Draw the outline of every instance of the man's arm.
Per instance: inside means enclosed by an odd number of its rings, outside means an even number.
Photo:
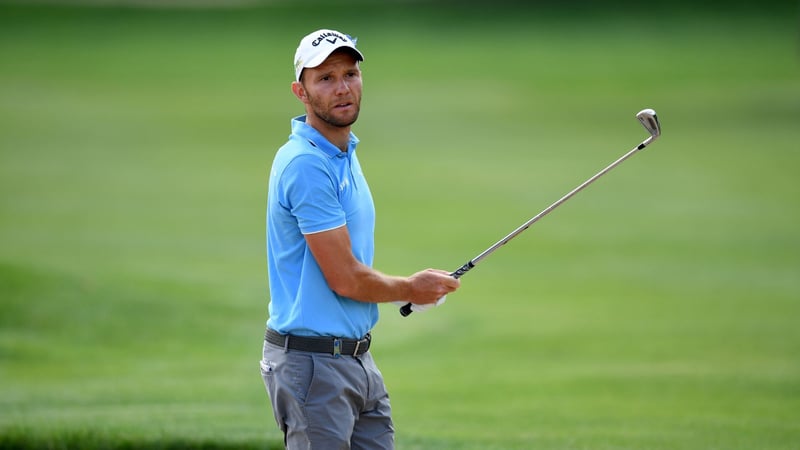
[[[358,261],[352,253],[349,233],[345,225],[332,230],[305,235],[306,242],[320,267],[327,282],[333,291],[342,296],[365,302],[378,303],[402,300],[417,304],[426,304],[435,302],[443,296],[457,289],[460,285],[460,281],[450,276],[448,272],[443,270],[427,269],[416,273],[408,277],[392,276],[381,273]]]

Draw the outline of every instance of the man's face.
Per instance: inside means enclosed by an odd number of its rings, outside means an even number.
[[[302,77],[302,84],[306,93],[306,103],[310,109],[309,113],[331,126],[336,127],[348,127],[356,121],[359,115],[362,90],[362,84],[361,73],[355,58],[349,51],[337,51],[332,54],[318,67],[304,69]]]

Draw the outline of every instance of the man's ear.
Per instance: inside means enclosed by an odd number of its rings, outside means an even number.
[[[297,98],[303,103],[307,103],[307,94],[305,89],[302,83],[296,81],[292,83],[292,91]]]

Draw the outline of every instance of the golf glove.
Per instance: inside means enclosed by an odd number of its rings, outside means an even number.
[[[437,300],[435,303],[423,304],[412,304],[411,309],[414,312],[423,312],[434,307],[437,307],[445,303],[447,295],[445,295]],[[409,302],[405,301],[396,301],[392,303],[400,308],[404,306]]]

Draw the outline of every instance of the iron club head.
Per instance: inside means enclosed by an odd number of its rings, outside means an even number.
[[[661,132],[660,124],[656,112],[652,109],[645,109],[636,114],[637,118],[647,130],[654,139],[660,136]]]

